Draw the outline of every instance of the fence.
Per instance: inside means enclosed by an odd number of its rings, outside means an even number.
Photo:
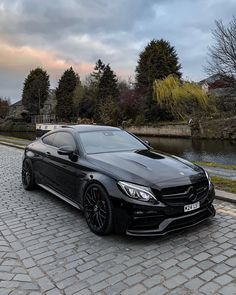
[[[35,115],[31,116],[31,122],[36,124],[43,123],[51,123],[55,122],[56,118],[55,119],[55,115],[50,115],[47,114],[43,115]]]

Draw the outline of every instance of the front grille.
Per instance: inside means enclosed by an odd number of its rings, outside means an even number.
[[[177,206],[184,205],[196,202],[206,197],[208,193],[209,185],[208,186],[208,181],[203,181],[201,182],[189,185],[166,188],[163,188],[160,192],[160,196],[162,200],[165,204],[173,206]]]

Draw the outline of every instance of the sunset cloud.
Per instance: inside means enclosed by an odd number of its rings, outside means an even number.
[[[184,0],[180,1],[176,0],[119,0],[115,1],[101,0],[66,0],[49,1],[45,0],[0,0],[0,96],[12,97],[12,102],[20,98],[24,79],[31,69],[40,66],[46,69],[50,75],[51,87],[56,87],[58,79],[64,70],[72,65],[82,78],[91,72],[97,59],[101,58],[105,63],[109,63],[118,76],[127,79],[128,76],[134,76],[139,53],[151,39],[165,38],[176,48],[182,67],[183,76],[196,81],[204,78],[203,66],[206,62],[207,48],[212,42],[211,31],[214,27],[214,19],[221,19],[227,24],[236,10],[236,0]]]

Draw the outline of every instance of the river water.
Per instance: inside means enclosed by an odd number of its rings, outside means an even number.
[[[152,147],[158,150],[179,156],[191,161],[204,161],[217,162],[223,164],[232,164],[236,165],[236,141],[221,140],[199,139],[170,138],[164,137],[153,137],[143,136],[142,139],[149,141]],[[35,133],[31,132],[8,132],[10,133],[5,132],[1,133],[0,134],[8,136],[12,136],[31,140],[35,140]]]
[[[170,138],[162,137],[149,137],[145,136],[147,137],[142,137],[142,139],[148,140],[153,148],[172,154],[179,156],[191,161],[204,161],[217,162],[223,164],[232,164],[236,165],[236,141],[221,140],[199,139]]]

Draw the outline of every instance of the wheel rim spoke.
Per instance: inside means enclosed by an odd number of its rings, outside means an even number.
[[[24,185],[28,185],[30,183],[31,175],[29,166],[27,162],[23,164],[22,171],[22,177],[23,183]]]
[[[91,187],[87,192],[85,198],[85,203],[84,207],[86,216],[89,223],[91,227],[95,230],[101,230],[104,226],[106,222],[107,217],[106,204],[105,199],[103,195],[100,190],[96,187]]]

